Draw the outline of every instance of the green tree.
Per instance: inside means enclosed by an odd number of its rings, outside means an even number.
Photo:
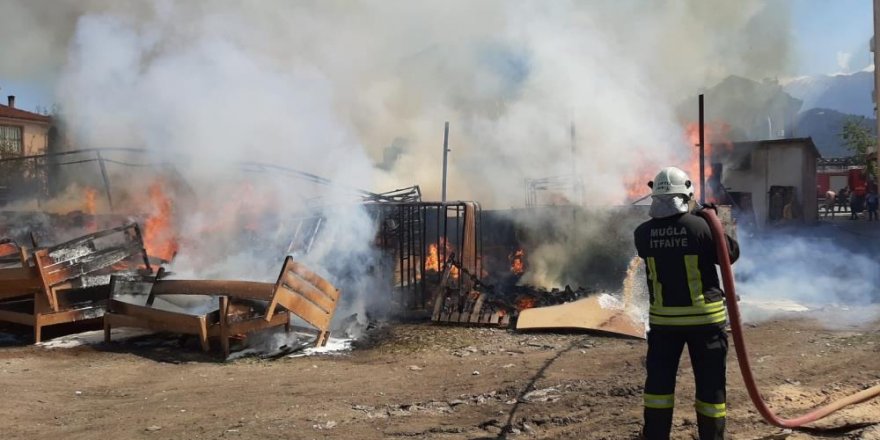
[[[876,151],[877,143],[877,138],[871,129],[871,125],[865,117],[850,117],[845,120],[840,135],[846,148],[853,153],[858,165],[866,166],[866,170],[869,175],[876,176],[876,161],[867,159]]]

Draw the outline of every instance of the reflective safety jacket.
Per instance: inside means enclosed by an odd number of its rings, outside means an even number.
[[[638,255],[644,260],[650,297],[649,321],[652,328],[712,325],[723,325],[726,321],[726,312],[723,293],[716,268],[717,260],[716,248],[707,222],[697,215],[686,213],[660,219],[652,219],[642,224],[635,230],[634,237]],[[731,263],[739,257],[738,243],[728,236]]]

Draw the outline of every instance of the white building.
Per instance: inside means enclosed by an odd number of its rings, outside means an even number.
[[[725,191],[715,190],[717,201],[723,204],[732,203],[737,211],[739,224],[753,222],[758,229],[779,224],[802,223],[814,223],[818,217],[816,163],[820,155],[811,138],[793,138],[746,142],[737,142],[725,146],[713,145],[712,160],[714,172],[709,181],[709,187],[716,186],[719,178]]]

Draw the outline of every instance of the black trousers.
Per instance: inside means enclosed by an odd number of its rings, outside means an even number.
[[[672,329],[654,328],[648,333],[647,378],[645,386],[644,437],[648,440],[660,439],[665,440],[669,439],[672,424],[676,378],[683,347],[687,345],[695,378],[696,390],[695,406],[700,440],[724,439],[726,413],[726,360],[728,348],[727,335],[721,326],[697,326]]]

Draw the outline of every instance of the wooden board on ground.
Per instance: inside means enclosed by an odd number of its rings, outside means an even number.
[[[624,310],[603,307],[598,295],[559,305],[526,309],[521,311],[518,318],[516,327],[518,330],[557,329],[568,328],[596,330],[641,338],[645,338],[645,324],[633,320]]]

